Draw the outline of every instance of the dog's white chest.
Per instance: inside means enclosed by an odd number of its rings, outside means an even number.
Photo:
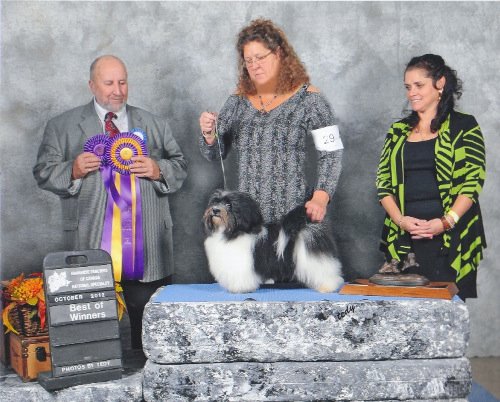
[[[260,276],[255,272],[253,253],[257,235],[245,234],[239,236],[235,239],[229,241],[225,239],[221,232],[215,232],[205,240],[205,248],[210,270],[216,281],[231,292],[240,293],[252,292],[260,286],[261,282]]]

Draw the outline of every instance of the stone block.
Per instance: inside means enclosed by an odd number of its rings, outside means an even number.
[[[143,393],[145,401],[311,401],[315,400],[330,401],[347,400],[351,401],[386,400],[459,400],[465,401],[471,390],[471,365],[466,357],[451,359],[435,359],[384,361],[340,362],[250,362],[199,364],[158,364],[148,360],[144,369]]]
[[[112,402],[124,401],[131,402],[135,401],[139,402],[143,400],[142,395],[142,370],[124,369],[123,378],[119,380],[79,385],[52,392],[47,391],[40,385],[36,382],[23,383],[17,374],[12,372],[2,373],[1,378],[2,387],[0,400],[3,402],[66,402],[70,401],[87,402],[101,401]]]
[[[164,364],[187,363],[307,361],[340,361],[457,358],[465,355],[469,336],[469,315],[465,304],[459,300],[381,298],[329,294],[320,297],[329,297],[335,300],[301,301],[213,301],[197,302],[189,301],[155,302],[154,296],[146,307],[143,324],[143,344],[147,357],[155,363]]]

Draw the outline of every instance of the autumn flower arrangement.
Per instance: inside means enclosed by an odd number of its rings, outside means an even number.
[[[6,288],[2,291],[3,309],[2,317],[3,323],[7,328],[6,333],[11,331],[19,335],[19,333],[11,319],[13,313],[18,314],[14,309],[22,310],[27,312],[25,318],[33,322],[39,322],[35,332],[41,332],[45,330],[46,322],[46,309],[45,296],[43,288],[42,273],[34,273],[27,276],[26,278],[23,272],[20,276],[9,281],[3,281],[0,283]],[[115,286],[117,302],[118,317],[121,321],[124,312],[126,312],[126,307],[124,302],[120,295],[122,288],[118,282],[115,282]],[[26,322],[23,329],[20,330],[26,329]],[[33,334],[24,334],[27,335],[35,335]]]
[[[42,274],[37,272],[26,277],[23,272],[19,277],[15,278],[10,281],[2,281],[2,285],[6,286],[6,289],[2,291],[2,298],[4,302],[4,307],[2,317],[3,323],[7,328],[6,334],[9,330],[19,335],[19,331],[15,329],[11,320],[11,310],[18,308],[23,308],[28,311],[26,318],[35,321],[35,316],[40,323],[38,331],[42,331],[45,329],[46,307],[43,286]]]

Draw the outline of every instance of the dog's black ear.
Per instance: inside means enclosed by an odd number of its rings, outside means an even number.
[[[233,200],[232,207],[234,211],[235,219],[237,220],[239,229],[248,233],[260,231],[260,227],[263,223],[263,218],[260,209],[259,203],[252,198],[248,193],[237,193]]]
[[[224,190],[220,189],[217,189],[212,195],[209,200],[209,205],[220,201],[223,197],[224,193]]]

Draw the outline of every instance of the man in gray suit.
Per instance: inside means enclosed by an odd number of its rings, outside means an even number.
[[[139,129],[146,134],[147,156],[135,156],[129,171],[139,178],[140,188],[141,212],[143,239],[144,273],[141,280],[129,280],[122,278],[122,285],[131,323],[133,348],[141,348],[142,315],[145,304],[158,287],[172,283],[173,269],[172,220],[170,214],[168,196],[180,188],[187,174],[187,162],[176,142],[166,120],[143,110],[126,104],[128,93],[127,71],[123,61],[113,56],[101,56],[91,64],[89,85],[94,97],[91,102],[68,111],[54,118],[47,123],[33,172],[39,187],[52,192],[60,197],[62,208],[62,223],[64,250],[100,249],[108,197],[100,169],[101,160],[92,152],[83,152],[84,145],[91,136],[104,133],[106,112],[115,112],[114,123],[120,132],[128,132],[133,129]]]

